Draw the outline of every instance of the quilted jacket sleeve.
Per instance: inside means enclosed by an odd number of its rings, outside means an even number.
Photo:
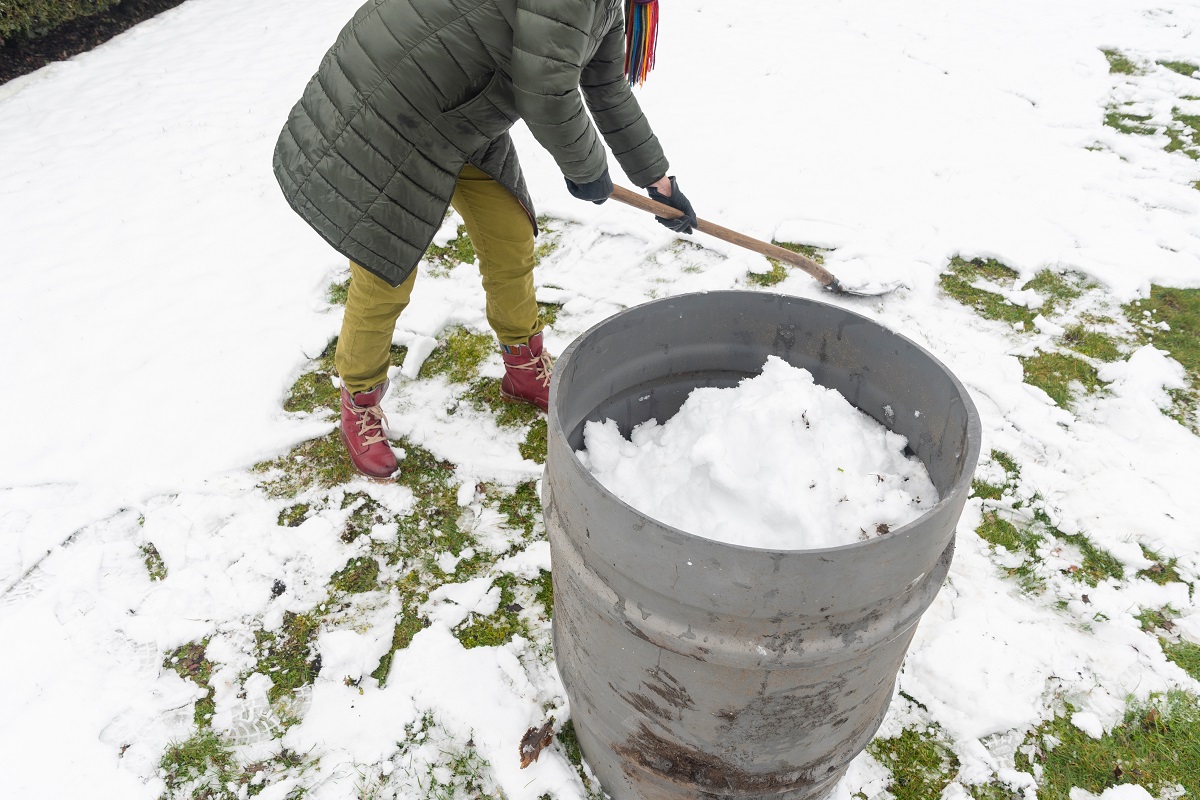
[[[538,142],[550,152],[565,176],[578,184],[597,180],[606,167],[606,153],[583,105],[579,90],[583,62],[591,41],[590,28],[594,19],[596,3],[585,0],[517,0],[513,36],[512,75],[517,110]]]
[[[633,94],[631,87],[624,73],[625,33],[623,22],[619,20],[602,41],[596,54],[582,72],[581,85],[587,104],[605,140],[631,182],[640,187],[645,187],[667,174],[669,166],[659,143]]]

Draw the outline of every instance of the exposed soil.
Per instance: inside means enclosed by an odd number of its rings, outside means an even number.
[[[184,0],[125,0],[121,4],[91,17],[72,20],[36,39],[17,39],[0,44],[0,84],[29,73],[55,61],[65,60],[96,47],[129,28],[162,12],[181,4]]]

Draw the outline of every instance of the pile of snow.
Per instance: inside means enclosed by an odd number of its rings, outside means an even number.
[[[936,504],[938,495],[921,461],[905,456],[906,438],[888,430],[849,403],[838,391],[818,385],[810,372],[769,355],[761,374],[728,389],[701,387],[693,391],[676,415],[661,425],[653,419],[633,429],[630,440],[624,439],[614,421],[586,423],[580,459],[604,486],[629,505],[665,523],[709,539],[751,547],[786,550],[840,546],[884,534],[912,520]]]

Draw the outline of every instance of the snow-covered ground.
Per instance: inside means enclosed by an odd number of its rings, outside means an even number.
[[[451,633],[466,620],[496,611],[501,573],[531,580],[550,565],[547,546],[509,531],[475,485],[513,487],[541,474],[518,450],[519,436],[480,413],[449,414],[458,390],[443,379],[397,378],[385,405],[394,433],[454,464],[459,505],[478,549],[511,555],[474,579],[437,587],[420,608],[431,624],[395,655],[382,688],[370,675],[390,648],[400,598],[381,590],[343,616],[326,616],[316,640],[324,668],[284,711],[269,701],[270,677],[255,672],[256,636],[325,601],[328,582],[363,546],[338,537],[350,514],[337,496],[360,492],[400,519],[420,500],[408,489],[354,483],[311,501],[315,511],[297,528],[277,524],[287,502],[265,494],[249,468],[333,427],[325,417],[283,412],[287,390],[336,333],[341,319],[325,292],[346,266],[284,204],[269,169],[276,133],[355,0],[191,0],[90,52],[0,87],[0,303],[3,443],[0,452],[0,757],[5,797],[158,798],[165,789],[158,763],[169,744],[190,737],[197,686],[162,665],[166,653],[207,640],[215,703],[212,727],[251,761],[287,748],[306,764],[261,778],[258,798],[412,796],[453,778],[448,752],[509,798],[583,797],[584,785],[557,745],[520,771],[516,745],[526,728],[569,715],[542,619],[529,618],[530,636],[466,650]],[[952,256],[997,258],[1020,273],[1011,299],[1035,307],[1040,297],[1015,288],[1042,269],[1083,273],[1100,285],[1080,301],[1101,310],[1148,295],[1151,284],[1200,288],[1200,162],[1164,150],[1166,135],[1131,136],[1103,124],[1110,106],[1168,124],[1175,109],[1200,115],[1200,81],[1154,63],[1198,59],[1200,7],[1189,0],[849,0],[735,2],[664,0],[658,67],[638,95],[699,215],[758,237],[828,247],[825,265],[845,282],[904,281],[908,288],[873,302],[831,296],[796,269],[775,290],[847,305],[926,346],[967,384],[983,417],[983,480],[1005,485],[1005,469],[986,454],[999,450],[1014,460],[1021,477],[1000,502],[968,501],[949,581],[922,623],[900,679],[901,700],[880,733],[936,723],[962,763],[961,782],[1031,782],[1013,769],[1013,743],[1070,701],[1077,726],[1097,735],[1120,721],[1129,697],[1200,685],[1169,660],[1135,615],[1171,605],[1179,635],[1200,643],[1200,606],[1188,591],[1200,578],[1200,439],[1159,411],[1182,370],[1156,349],[1132,349],[1100,372],[1109,388],[1064,410],[1022,379],[1020,357],[1056,347],[1064,318],[1024,330],[984,319],[939,291],[939,276]],[[598,207],[569,198],[552,161],[520,126],[514,131],[539,212],[554,218],[558,245],[537,271],[540,299],[563,305],[546,339],[553,352],[614,311],[676,292],[746,287],[746,274],[770,269],[763,258],[701,236],[682,249],[651,217],[613,202]],[[1019,518],[1035,509],[1066,535],[1080,534],[1121,561],[1127,578],[1087,586],[1064,575],[1082,559],[1076,547],[1048,545],[1036,555],[1045,589],[1027,593],[1004,572],[1031,557],[996,550],[973,532],[991,509]],[[426,270],[395,339],[418,353],[454,325],[486,332],[482,292],[470,268]],[[855,761],[837,795],[880,793],[887,774],[867,755]],[[1144,549],[1175,559],[1182,580],[1160,585],[1134,575],[1151,566]],[[1103,50],[1120,50],[1147,70],[1136,76],[1111,73]],[[154,544],[168,577],[151,581],[141,548]],[[386,544],[397,532],[379,524],[368,538]],[[441,553],[442,571],[453,575],[457,556]]]

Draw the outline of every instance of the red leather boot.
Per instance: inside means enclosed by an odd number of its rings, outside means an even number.
[[[531,337],[527,345],[501,345],[505,374],[501,382],[501,396],[510,401],[525,402],[536,406],[547,411],[549,390],[553,361],[551,357],[543,351],[543,339],[541,331]]]
[[[386,480],[394,474],[397,468],[397,463],[383,430],[386,418],[379,404],[388,387],[389,382],[385,381],[372,389],[351,395],[345,388],[341,388],[341,437],[346,446],[353,464],[358,471],[375,480]]]

